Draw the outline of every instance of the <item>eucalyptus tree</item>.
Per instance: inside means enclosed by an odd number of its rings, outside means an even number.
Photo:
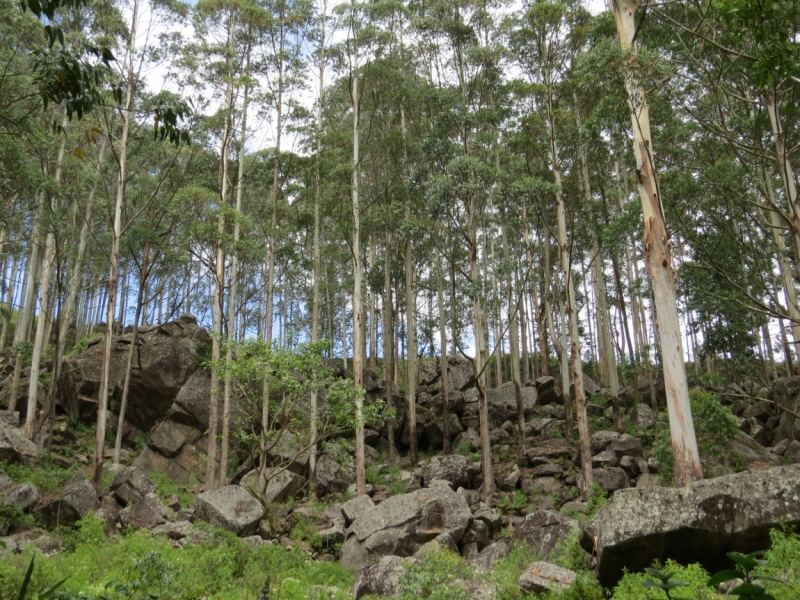
[[[593,483],[589,432],[586,411],[579,323],[579,312],[575,294],[571,255],[571,241],[567,236],[566,213],[563,181],[563,166],[560,155],[557,127],[557,87],[567,75],[571,56],[575,51],[570,29],[577,29],[583,16],[574,7],[542,1],[529,4],[524,18],[514,33],[515,43],[526,51],[520,53],[521,63],[528,77],[542,88],[542,102],[547,124],[547,134],[549,141],[549,157],[555,185],[557,235],[565,298],[564,312],[568,323],[562,323],[562,329],[568,326],[570,345],[572,383],[576,411],[584,490],[589,489]],[[564,394],[569,394],[569,387],[565,387]]]
[[[644,92],[632,67],[628,65],[625,79],[633,131],[633,145],[637,169],[638,187],[643,209],[645,258],[652,283],[657,315],[673,450],[675,461],[675,483],[682,487],[703,478],[688,393],[688,386],[682,347],[671,253],[653,155],[648,106]],[[615,0],[613,7],[620,42],[623,52],[633,57],[637,54],[635,15],[637,4],[635,0]]]

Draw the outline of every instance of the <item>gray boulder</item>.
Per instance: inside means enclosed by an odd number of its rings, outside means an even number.
[[[552,552],[560,545],[566,544],[570,535],[574,535],[582,547],[588,551],[592,550],[592,540],[579,522],[559,512],[545,510],[541,510],[526,516],[525,520],[514,532],[511,543],[524,542],[529,546],[536,557],[543,560],[547,560]]]
[[[449,481],[454,487],[467,486],[471,478],[471,473],[470,464],[467,458],[461,455],[453,454],[454,455],[437,456],[432,458],[430,463],[423,468],[423,479],[426,486],[433,480],[439,479]]]
[[[493,569],[496,564],[510,553],[511,549],[511,544],[506,541],[497,541],[487,546],[468,562],[478,573],[484,573]]]
[[[348,526],[353,523],[356,519],[369,513],[375,508],[375,504],[371,498],[367,495],[361,495],[347,501],[341,506],[341,511]]]
[[[506,421],[510,420],[516,423],[517,419],[517,412],[515,388],[512,382],[508,382],[496,388],[490,388],[486,390],[487,402],[491,422],[498,426]],[[523,410],[526,417],[530,417],[534,416],[534,407],[536,404],[538,395],[535,387],[521,387]]]
[[[263,509],[260,503],[242,487],[231,485],[218,489],[202,493],[197,498],[195,504],[195,517],[211,524],[233,532],[240,537],[247,537],[256,533],[263,514]]]
[[[593,475],[594,483],[598,485],[608,492],[613,492],[630,487],[630,480],[626,472],[621,467],[607,467],[605,468],[593,468]]]
[[[39,500],[39,493],[36,487],[31,482],[24,482],[11,488],[0,497],[0,505],[15,507],[23,511],[28,511],[34,507]]]
[[[379,561],[360,570],[357,575],[352,591],[353,595],[356,600],[368,595],[374,595],[380,597],[389,597],[395,595],[399,589],[400,581],[407,566],[411,563],[413,559],[390,556],[381,557]]]
[[[27,439],[22,430],[11,426],[4,421],[0,421],[0,462],[14,463],[19,462],[26,464],[30,464],[34,462],[38,459],[38,449],[35,443]]]
[[[577,576],[573,571],[545,562],[534,562],[521,575],[518,580],[518,585],[521,590],[528,593],[543,594],[550,592],[558,593],[572,586],[575,581]]]
[[[100,495],[94,485],[89,480],[83,480],[68,486],[54,499],[41,508],[42,519],[47,527],[52,528],[59,526],[70,526],[82,519],[91,511],[96,510],[99,506],[99,499]]]
[[[645,404],[639,403],[631,410],[630,417],[632,422],[643,428],[651,428],[655,426],[656,420],[655,414],[653,412],[651,407]]]
[[[14,483],[8,475],[0,469],[0,492],[8,489],[14,486]]]
[[[157,486],[142,470],[135,467],[125,467],[116,474],[111,484],[110,489],[114,496],[123,504],[135,504],[148,494],[156,492]]]
[[[800,525],[800,465],[750,471],[697,482],[686,488],[650,487],[622,490],[614,494],[590,523],[590,530],[596,540],[598,577],[604,586],[610,587],[620,579],[624,568],[635,573],[649,567],[656,558],[662,562],[670,558],[682,564],[699,563],[711,573],[726,567],[726,553],[732,551],[747,553],[770,547],[769,531],[783,521],[790,526]]]
[[[393,496],[384,501],[373,510],[355,520],[351,525],[342,548],[341,563],[345,568],[356,570],[375,563],[384,555],[411,556],[424,544],[443,534],[448,534],[457,545],[472,522],[472,514],[463,495],[452,491],[444,485],[430,489],[423,489],[410,493]]]
[[[123,525],[137,529],[152,529],[164,523],[165,519],[162,515],[162,507],[159,498],[154,494],[150,493],[140,499],[136,504],[126,507],[120,511],[119,518]]]
[[[257,470],[252,470],[242,478],[240,486],[249,491],[254,496],[262,496],[266,503],[285,502],[296,495],[304,487],[305,479],[293,472],[287,470],[273,469],[268,468],[260,476]]]

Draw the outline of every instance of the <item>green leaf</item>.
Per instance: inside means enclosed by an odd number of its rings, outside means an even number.
[[[766,591],[762,586],[748,582],[744,582],[733,589],[729,591],[729,595],[746,596],[752,596],[764,594]]]
[[[725,570],[717,573],[708,580],[707,585],[713,587],[715,587],[722,583],[736,579],[741,578],[742,574],[736,570]]]
[[[25,600],[27,594],[27,590],[32,577],[32,573],[34,569],[35,555],[31,560],[25,576],[20,590],[18,596],[17,600]]]

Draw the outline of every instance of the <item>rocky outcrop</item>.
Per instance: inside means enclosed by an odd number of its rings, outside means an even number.
[[[132,371],[126,421],[142,431],[150,431],[157,422],[161,421],[187,380],[198,368],[202,361],[202,347],[211,341],[206,330],[198,326],[195,317],[185,315],[172,322],[144,329],[140,334],[136,368]],[[98,342],[90,346],[85,352],[65,358],[58,384],[58,402],[68,413],[86,419],[91,418],[96,411],[100,384],[103,344]],[[113,338],[109,386],[111,391],[109,409],[117,414],[124,380],[131,334]]]
[[[381,556],[412,556],[424,544],[443,534],[448,534],[457,545],[472,522],[472,514],[463,495],[454,492],[447,486],[438,486],[431,489],[422,489],[411,493],[392,496],[380,504],[373,510],[356,519],[349,528],[342,550],[341,562],[346,568],[357,570],[380,561]]]
[[[195,515],[197,519],[207,522],[214,526],[220,527],[233,532],[240,537],[247,537],[256,533],[263,515],[263,509],[260,503],[242,487],[230,485],[219,489],[202,493],[197,498],[195,504]]]
[[[726,553],[731,551],[748,552],[769,548],[769,531],[782,521],[789,525],[800,525],[800,465],[745,472],[697,482],[684,489],[653,487],[622,490],[615,493],[590,523],[590,530],[596,541],[598,577],[603,585],[611,586],[621,578],[624,568],[630,571],[641,571],[655,560],[673,559],[682,564],[699,563],[711,572],[726,568]]]
[[[466,457],[455,454],[450,455],[438,456],[432,458],[429,464],[423,468],[423,479],[427,487],[432,480],[444,480],[449,482],[453,485],[454,489],[460,486],[467,486],[473,475],[471,464]]]

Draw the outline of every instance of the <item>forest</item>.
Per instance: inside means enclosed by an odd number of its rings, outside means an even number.
[[[406,391],[413,439],[418,362],[425,357],[466,357],[474,363],[481,406],[482,461],[491,464],[484,390],[509,382],[519,386],[549,373],[560,378],[581,441],[586,486],[592,483],[583,377],[592,376],[616,402],[621,388],[664,377],[678,486],[702,477],[688,395],[690,379],[712,385],[793,375],[800,353],[800,311],[796,289],[800,259],[800,202],[794,165],[800,152],[800,5],[792,0],[612,1],[608,8],[575,0],[310,2],[306,0],[28,0],[0,0],[0,260],[3,274],[0,349],[18,358],[3,394],[10,410],[23,409],[28,437],[33,437],[38,406],[52,405],[62,360],[104,337],[93,477],[102,471],[112,336],[132,332],[129,372],[139,331],[190,312],[211,332],[211,439],[208,482],[214,482],[217,451],[226,465],[228,431],[216,432],[218,410],[227,417],[231,392],[225,371],[246,341],[257,339],[289,352],[320,341],[323,355],[341,360],[358,390],[364,388],[364,368],[376,368]],[[363,487],[364,394],[353,394],[360,491]]]

